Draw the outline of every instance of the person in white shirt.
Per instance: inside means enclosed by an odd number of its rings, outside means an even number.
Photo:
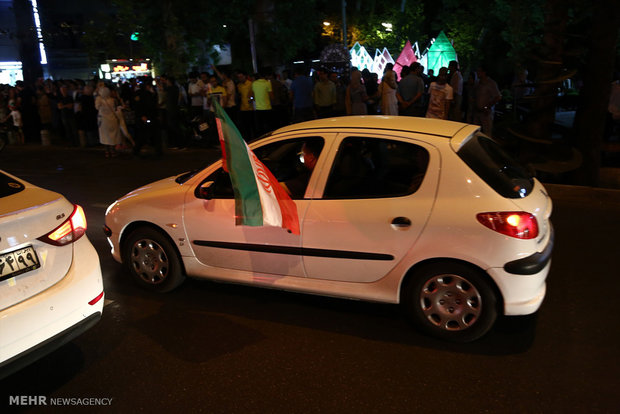
[[[23,130],[23,126],[22,117],[20,112],[14,103],[10,103],[9,106],[10,113],[1,121],[2,123],[7,122],[11,117],[12,119],[13,130],[16,135],[17,139],[16,140],[18,144],[23,145],[25,141]]]
[[[190,98],[191,112],[192,118],[198,117],[202,115],[203,107],[203,103],[204,95],[203,90],[205,86],[201,79],[198,78],[198,74],[195,72],[191,72],[189,78],[190,76],[190,81],[188,87],[188,94]]]
[[[442,67],[439,71],[436,80],[429,85],[429,103],[426,115],[427,118],[444,119],[448,119],[450,111],[450,106],[453,100],[453,90],[451,86],[447,84],[447,67]]]

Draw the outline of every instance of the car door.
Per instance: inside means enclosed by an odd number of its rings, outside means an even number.
[[[235,225],[235,205],[234,194],[228,173],[222,170],[220,163],[207,171],[207,175],[186,195],[184,221],[188,239],[197,258],[203,265],[228,269],[232,269],[279,275],[305,276],[300,256],[301,236],[293,234],[282,228],[265,226],[261,227],[239,226]],[[300,152],[304,142],[311,141],[316,142],[322,149],[325,138],[316,136],[310,137],[296,137],[272,141],[253,149],[255,154],[271,171],[279,181],[284,182],[295,177],[304,168],[300,163]],[[301,221],[309,204],[303,192],[293,198]],[[312,173],[309,178],[312,183]]]
[[[435,198],[440,166],[439,152],[435,147],[420,141],[409,140],[393,136],[382,136],[366,134],[340,134],[334,145],[338,145],[338,150],[333,156],[333,166],[323,177],[324,187],[320,198],[312,200],[306,213],[303,226],[303,261],[307,276],[311,278],[356,282],[372,282],[381,278],[399,263],[421,234],[430,214]]]

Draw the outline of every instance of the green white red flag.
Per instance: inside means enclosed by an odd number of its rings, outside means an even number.
[[[223,158],[223,169],[229,173],[235,196],[235,213],[236,225],[259,226],[274,226],[284,228],[295,234],[300,234],[299,221],[295,204],[274,176],[267,168],[255,155],[243,139],[237,128],[217,101],[214,101],[216,120]]]

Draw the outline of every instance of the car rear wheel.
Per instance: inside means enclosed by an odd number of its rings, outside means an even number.
[[[123,260],[134,278],[140,285],[150,290],[161,292],[169,292],[181,284],[185,278],[179,258],[175,248],[165,236],[155,229],[144,227],[132,231],[124,245]]]
[[[456,342],[468,342],[478,339],[489,331],[497,318],[498,311],[496,294],[480,271],[461,263],[434,263],[422,267],[416,270],[404,292],[403,303],[408,316],[424,331],[436,337]]]

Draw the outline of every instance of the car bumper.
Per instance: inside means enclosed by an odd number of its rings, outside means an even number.
[[[105,235],[110,246],[112,256],[117,262],[122,263],[122,260],[120,255],[119,240],[118,235],[114,235],[113,231],[105,224],[103,228],[104,235]]]
[[[526,315],[536,312],[541,305],[546,293],[546,280],[551,264],[551,259],[554,243],[554,232],[552,227],[546,247],[542,251],[520,259],[506,263],[502,269],[492,268],[489,272],[498,285],[504,300],[504,315]]]
[[[505,315],[527,315],[536,312],[542,303],[546,293],[546,280],[551,264],[551,260],[549,260],[543,269],[534,274],[526,275],[517,275],[506,271],[502,268],[496,268],[488,269],[489,273],[496,283],[503,297]]]
[[[52,287],[22,302],[0,312],[0,379],[50,352],[93,326],[101,317],[104,301],[102,277],[98,255],[87,237],[83,237],[74,244],[74,255],[72,264],[64,278]]]

